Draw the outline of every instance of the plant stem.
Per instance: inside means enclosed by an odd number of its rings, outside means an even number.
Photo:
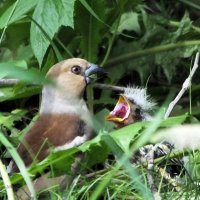
[[[113,44],[113,42],[115,38],[119,24],[121,16],[117,19],[117,22],[114,32],[112,36],[109,40],[108,48],[104,58],[101,64],[101,66],[104,66],[108,58],[111,51],[111,48]]]
[[[142,50],[140,50],[124,54],[125,55],[118,56],[114,58],[109,60],[105,66],[110,68],[115,67],[115,65],[125,62],[126,62],[132,59],[147,55],[154,54],[159,52],[159,53],[164,51],[168,51],[169,50],[178,48],[183,47],[195,45],[200,45],[200,40],[192,40],[190,41],[186,41],[175,43],[167,44],[154,47]]]
[[[0,158],[0,171],[4,184],[4,185],[6,189],[7,195],[8,200],[14,200],[14,194],[12,186],[7,172],[5,166],[2,162]]]
[[[0,46],[1,44],[2,43],[5,32],[8,26],[8,24],[17,6],[19,2],[19,0],[17,0],[14,5],[12,10],[11,11],[6,23],[6,24],[1,35],[0,40]]]
[[[181,22],[175,21],[169,21],[169,24],[168,25],[175,27],[179,27],[180,23]],[[197,32],[200,33],[200,28],[196,26],[192,25],[192,29]]]

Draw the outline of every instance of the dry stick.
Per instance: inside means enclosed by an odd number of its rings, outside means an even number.
[[[123,92],[124,92],[125,88],[126,87],[115,86],[107,84],[95,83],[94,86],[95,88],[102,89],[106,89],[114,91]]]
[[[171,113],[174,107],[183,95],[187,89],[191,86],[191,80],[198,67],[199,57],[199,51],[196,55],[194,64],[190,73],[188,77],[184,82],[182,86],[182,88],[174,100],[170,103],[168,108],[165,114],[164,119],[167,119]]]
[[[1,158],[0,160],[0,171],[4,184],[4,185],[6,189],[8,200],[14,200],[14,194],[12,186],[7,172],[6,169],[5,165],[2,163]]]

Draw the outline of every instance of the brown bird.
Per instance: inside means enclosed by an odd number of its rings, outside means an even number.
[[[54,84],[44,86],[42,92],[42,100],[38,119],[33,126],[28,132],[18,147],[17,150],[24,162],[26,166],[29,166],[32,162],[41,161],[49,154],[52,148],[56,151],[67,149],[77,146],[83,143],[92,137],[92,132],[90,115],[83,97],[84,91],[87,85],[90,81],[90,75],[97,73],[104,73],[104,70],[96,65],[90,63],[84,59],[76,58],[72,58],[58,63],[51,67],[47,73],[46,77],[53,80]],[[11,162],[8,168],[8,171],[13,172],[19,171],[15,163]]]

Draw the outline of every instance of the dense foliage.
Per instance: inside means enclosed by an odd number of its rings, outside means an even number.
[[[80,151],[86,152],[87,156],[84,165],[87,172],[96,171],[90,178],[78,177],[74,182],[70,189],[62,193],[49,189],[50,196],[67,196],[73,199],[97,199],[101,194],[103,199],[148,199],[152,198],[145,176],[146,172],[145,165],[136,170],[128,161],[131,146],[134,152],[141,146],[151,141],[152,135],[159,128],[167,128],[178,124],[189,123],[199,123],[200,115],[199,75],[200,69],[198,69],[192,80],[192,86],[177,104],[172,113],[175,117],[171,117],[166,120],[162,120],[163,111],[180,90],[184,81],[189,75],[196,53],[200,48],[200,30],[199,25],[200,13],[200,5],[198,0],[159,1],[153,0],[112,0],[108,1],[98,0],[15,0],[1,0],[0,5],[0,79],[17,79],[21,81],[14,85],[0,85],[0,138],[1,160],[8,165],[11,156],[17,156],[15,148],[36,119],[40,100],[41,86],[46,83],[44,76],[50,67],[57,62],[72,57],[79,57],[84,58],[105,68],[108,72],[107,78],[99,79],[102,83],[123,86],[132,85],[147,86],[148,92],[158,103],[158,116],[155,123],[149,124],[144,121],[113,132],[112,123],[105,122],[104,117],[115,104],[118,97],[117,93],[110,90],[88,87],[86,97],[90,110],[94,112],[97,137],[79,147],[68,150],[51,155],[41,163],[31,167],[28,173],[36,174],[41,173],[50,166],[54,175],[68,172],[75,154]],[[161,179],[157,180],[159,189],[164,198],[179,198],[182,194],[186,199],[192,191],[195,198],[199,195],[197,187],[199,175],[198,167],[199,157],[198,152],[191,154],[194,158],[190,168],[191,173],[182,179],[182,189],[180,193],[175,193],[172,186]],[[13,184],[27,184],[31,184],[26,170],[21,174],[15,174],[10,177]],[[104,163],[110,151],[114,154],[119,162],[109,163],[109,167],[98,173],[100,163]],[[3,181],[0,181],[1,196],[6,198],[6,191],[3,185]],[[67,165],[63,165],[63,159]],[[85,184],[81,184],[84,178]],[[19,157],[19,165],[21,161]]]

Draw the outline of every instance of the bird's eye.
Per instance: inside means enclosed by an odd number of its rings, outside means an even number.
[[[136,108],[135,111],[136,115],[140,115],[141,114],[141,110],[138,108]]]
[[[78,75],[81,74],[81,67],[77,65],[76,65],[71,68],[71,72]]]

